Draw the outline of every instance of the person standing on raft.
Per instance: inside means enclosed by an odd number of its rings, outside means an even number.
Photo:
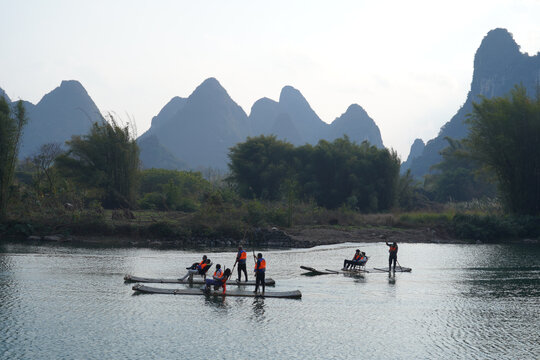
[[[243,249],[242,246],[238,247],[238,251],[235,264],[238,263],[238,275],[237,282],[241,282],[241,278],[242,270],[244,273],[246,283],[248,280],[247,270],[246,266],[247,254]],[[234,265],[233,268],[234,270]]]
[[[262,292],[264,295],[265,289],[265,278],[266,262],[264,258],[262,257],[262,253],[258,253],[257,257],[256,258],[254,254],[255,266],[254,272],[255,270],[256,284],[255,291],[253,292],[257,293],[259,288],[259,285],[262,285]]]
[[[392,261],[393,263],[393,270],[395,273],[397,259],[398,247],[397,243],[395,242],[394,241],[391,245],[387,242],[386,241],[386,245],[389,246],[389,272],[391,271],[392,265]]]

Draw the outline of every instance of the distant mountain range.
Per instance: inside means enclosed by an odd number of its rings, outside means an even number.
[[[4,90],[0,88],[0,97],[4,97],[7,102],[10,103],[11,101],[10,99]]]
[[[215,78],[208,78],[187,98],[173,97],[152,120],[150,129],[137,139],[141,152],[141,161],[144,168],[189,169],[211,168],[226,169],[229,149],[237,143],[245,141],[248,136],[267,135],[273,134],[296,145],[315,144],[321,139],[333,140],[344,135],[359,143],[365,140],[379,147],[383,147],[380,131],[376,124],[359,105],[353,104],[331,124],[327,124],[319,118],[299,91],[289,86],[283,88],[278,102],[265,98],[258,100],[253,106],[249,117],[230,97],[227,92]],[[63,144],[73,136],[87,134],[92,124],[102,119],[102,115],[93,101],[81,84],[74,80],[62,82],[60,86],[44,96],[37,105],[24,101],[29,121],[24,130],[19,156],[20,160],[36,153],[42,144],[54,142]],[[0,95],[10,101],[4,90],[0,89]]]
[[[378,147],[383,147],[380,131],[376,124],[360,106],[355,104],[351,105],[343,115],[330,124],[323,122],[311,108],[309,104],[299,91],[290,86],[285,86],[281,91],[279,103],[265,97],[255,102],[249,116],[232,100],[226,91],[216,79],[208,78],[186,99],[176,97],[167,103],[157,116],[153,118],[151,128],[138,139],[142,155],[154,159],[159,158],[149,154],[152,150],[144,144],[149,137],[153,137],[176,158],[186,162],[189,168],[211,167],[221,169],[226,169],[228,150],[236,144],[245,141],[248,136],[267,135],[273,134],[279,139],[285,140],[295,145],[314,144],[323,139],[331,141],[346,134],[351,140],[359,143],[365,140]],[[153,167],[158,164],[143,161],[146,167]]]
[[[23,135],[19,152],[19,159],[35,154],[44,143],[59,143],[63,145],[74,135],[80,135],[87,134],[93,123],[102,118],[101,113],[82,85],[77,81],[62,81],[59,87],[47,94],[35,105],[27,101],[23,101],[27,114],[28,122],[24,129]],[[5,93],[1,88],[0,96]]]
[[[505,29],[496,29],[489,32],[484,38],[475,56],[473,77],[470,90],[464,104],[451,119],[441,129],[437,137],[428,141],[419,155],[420,143],[415,142],[407,160],[402,166],[402,172],[410,168],[412,174],[416,177],[420,177],[429,173],[431,167],[441,161],[440,151],[449,145],[444,138],[462,139],[468,135],[468,127],[464,121],[468,114],[472,112],[472,103],[481,101],[479,95],[489,98],[506,95],[516,84],[524,84],[530,96],[536,96],[537,87],[540,83],[540,55],[531,56],[520,52],[520,48],[514,40],[512,35]]]
[[[212,168],[225,169],[228,161],[227,155],[230,148],[250,136],[274,134],[278,138],[296,145],[315,144],[322,139],[330,141],[345,135],[358,144],[365,140],[378,147],[383,147],[383,141],[378,127],[361,106],[353,104],[330,124],[322,121],[299,91],[291,86],[286,86],[282,89],[278,102],[268,98],[261,98],[254,103],[248,116],[215,78],[209,78],[199,85],[188,98],[173,97],[152,120],[151,128],[138,138],[143,168],[189,169]],[[402,170],[410,169],[417,178],[428,173],[431,166],[439,162],[441,158],[439,153],[446,145],[445,136],[460,139],[467,135],[468,130],[464,120],[471,111],[473,101],[479,101],[478,95],[489,97],[505,95],[515,84],[523,83],[533,96],[540,81],[540,55],[532,56],[521,53],[511,34],[506,29],[496,29],[489,32],[483,40],[475,56],[473,80],[466,101],[453,118],[442,127],[438,136],[425,144],[418,138],[413,145],[407,161],[403,163]],[[24,101],[30,121],[24,131],[19,157],[23,158],[36,152],[42,144],[55,142],[64,144],[73,135],[87,134],[93,122],[100,120],[103,116],[80,82],[66,81],[41,99],[36,105]],[[10,101],[3,89],[0,94]]]
[[[211,78],[204,81],[187,99],[173,98],[153,120],[150,129],[139,138],[139,144],[149,136],[154,136],[164,148],[168,149],[172,155],[181,160],[186,162],[190,168],[207,167],[226,168],[228,149],[237,143],[245,140],[250,133],[250,127],[247,115],[229,96],[217,80]],[[141,153],[143,157],[149,149],[141,145]],[[144,163],[145,167],[154,167],[155,164]]]

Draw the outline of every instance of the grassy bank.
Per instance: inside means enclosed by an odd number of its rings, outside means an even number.
[[[5,222],[0,225],[0,236],[5,237],[22,237],[58,234],[65,237],[76,236],[103,236],[126,237],[134,239],[171,239],[183,242],[195,241],[199,239],[231,239],[236,240],[253,238],[254,230],[277,227],[286,231],[294,227],[315,228],[329,228],[345,231],[355,229],[430,229],[446,236],[458,239],[489,241],[500,241],[519,238],[538,238],[540,234],[540,218],[527,216],[510,216],[501,214],[452,208],[437,209],[437,211],[376,214],[365,214],[345,209],[330,210],[308,204],[301,204],[290,208],[279,203],[264,203],[257,201],[248,201],[237,206],[208,205],[194,212],[142,210],[135,211],[123,210],[104,210],[99,207],[76,209],[60,207],[48,208],[33,212],[14,214]]]

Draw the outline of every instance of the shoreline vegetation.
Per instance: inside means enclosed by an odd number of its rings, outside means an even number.
[[[100,245],[169,248],[228,248],[240,245],[261,248],[289,248],[348,242],[366,242],[383,241],[445,243],[538,242],[540,238],[540,149],[537,145],[540,128],[540,97],[529,98],[523,86],[516,86],[508,95],[473,103],[473,112],[468,119],[469,136],[460,140],[446,138],[450,146],[441,152],[442,160],[424,178],[423,184],[411,174],[410,169],[401,174],[401,160],[394,150],[352,141],[345,135],[332,141],[321,140],[316,144],[297,146],[279,139],[275,135],[250,137],[230,148],[227,174],[212,168],[195,171],[156,169],[141,169],[140,154],[133,128],[120,123],[111,115],[94,124],[87,135],[74,136],[65,144],[45,144],[32,156],[20,162],[17,158],[19,142],[26,119],[24,108],[20,100],[14,107],[0,97],[0,239],[17,238],[32,242],[50,241]]]
[[[518,242],[539,244],[540,219],[536,218],[514,217],[450,211],[405,213],[367,214],[343,210],[311,209],[311,216],[306,215],[307,208],[299,209],[295,213],[293,226],[283,226],[265,221],[267,214],[251,225],[241,219],[249,218],[249,211],[242,214],[238,212],[221,212],[187,213],[178,211],[118,210],[89,210],[75,211],[68,208],[52,217],[28,219],[24,222],[13,220],[0,224],[0,240],[37,245],[60,243],[74,246],[173,249],[190,249],[194,248],[217,249],[235,248],[239,245],[262,248],[306,248],[322,245],[345,243],[372,243],[376,242],[468,244],[479,243],[499,243]]]

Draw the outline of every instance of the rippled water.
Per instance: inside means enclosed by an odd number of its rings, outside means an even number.
[[[540,245],[453,245],[401,244],[398,262],[413,269],[412,273],[399,273],[394,276],[372,273],[356,278],[341,275],[301,276],[300,265],[338,269],[358,246],[370,256],[368,267],[387,265],[387,247],[382,244],[347,244],[306,249],[265,252],[269,277],[276,279],[276,287],[267,290],[302,290],[302,300],[160,295],[134,295],[131,286],[122,282],[125,273],[151,277],[176,277],[184,272],[187,265],[201,257],[196,252],[119,249],[87,249],[63,247],[40,247],[10,244],[0,246],[0,359],[242,359],[246,358],[273,359],[301,358],[308,359],[540,359]],[[231,266],[235,255],[231,252],[208,253],[213,262]],[[186,285],[155,285],[165,287],[182,287]]]

